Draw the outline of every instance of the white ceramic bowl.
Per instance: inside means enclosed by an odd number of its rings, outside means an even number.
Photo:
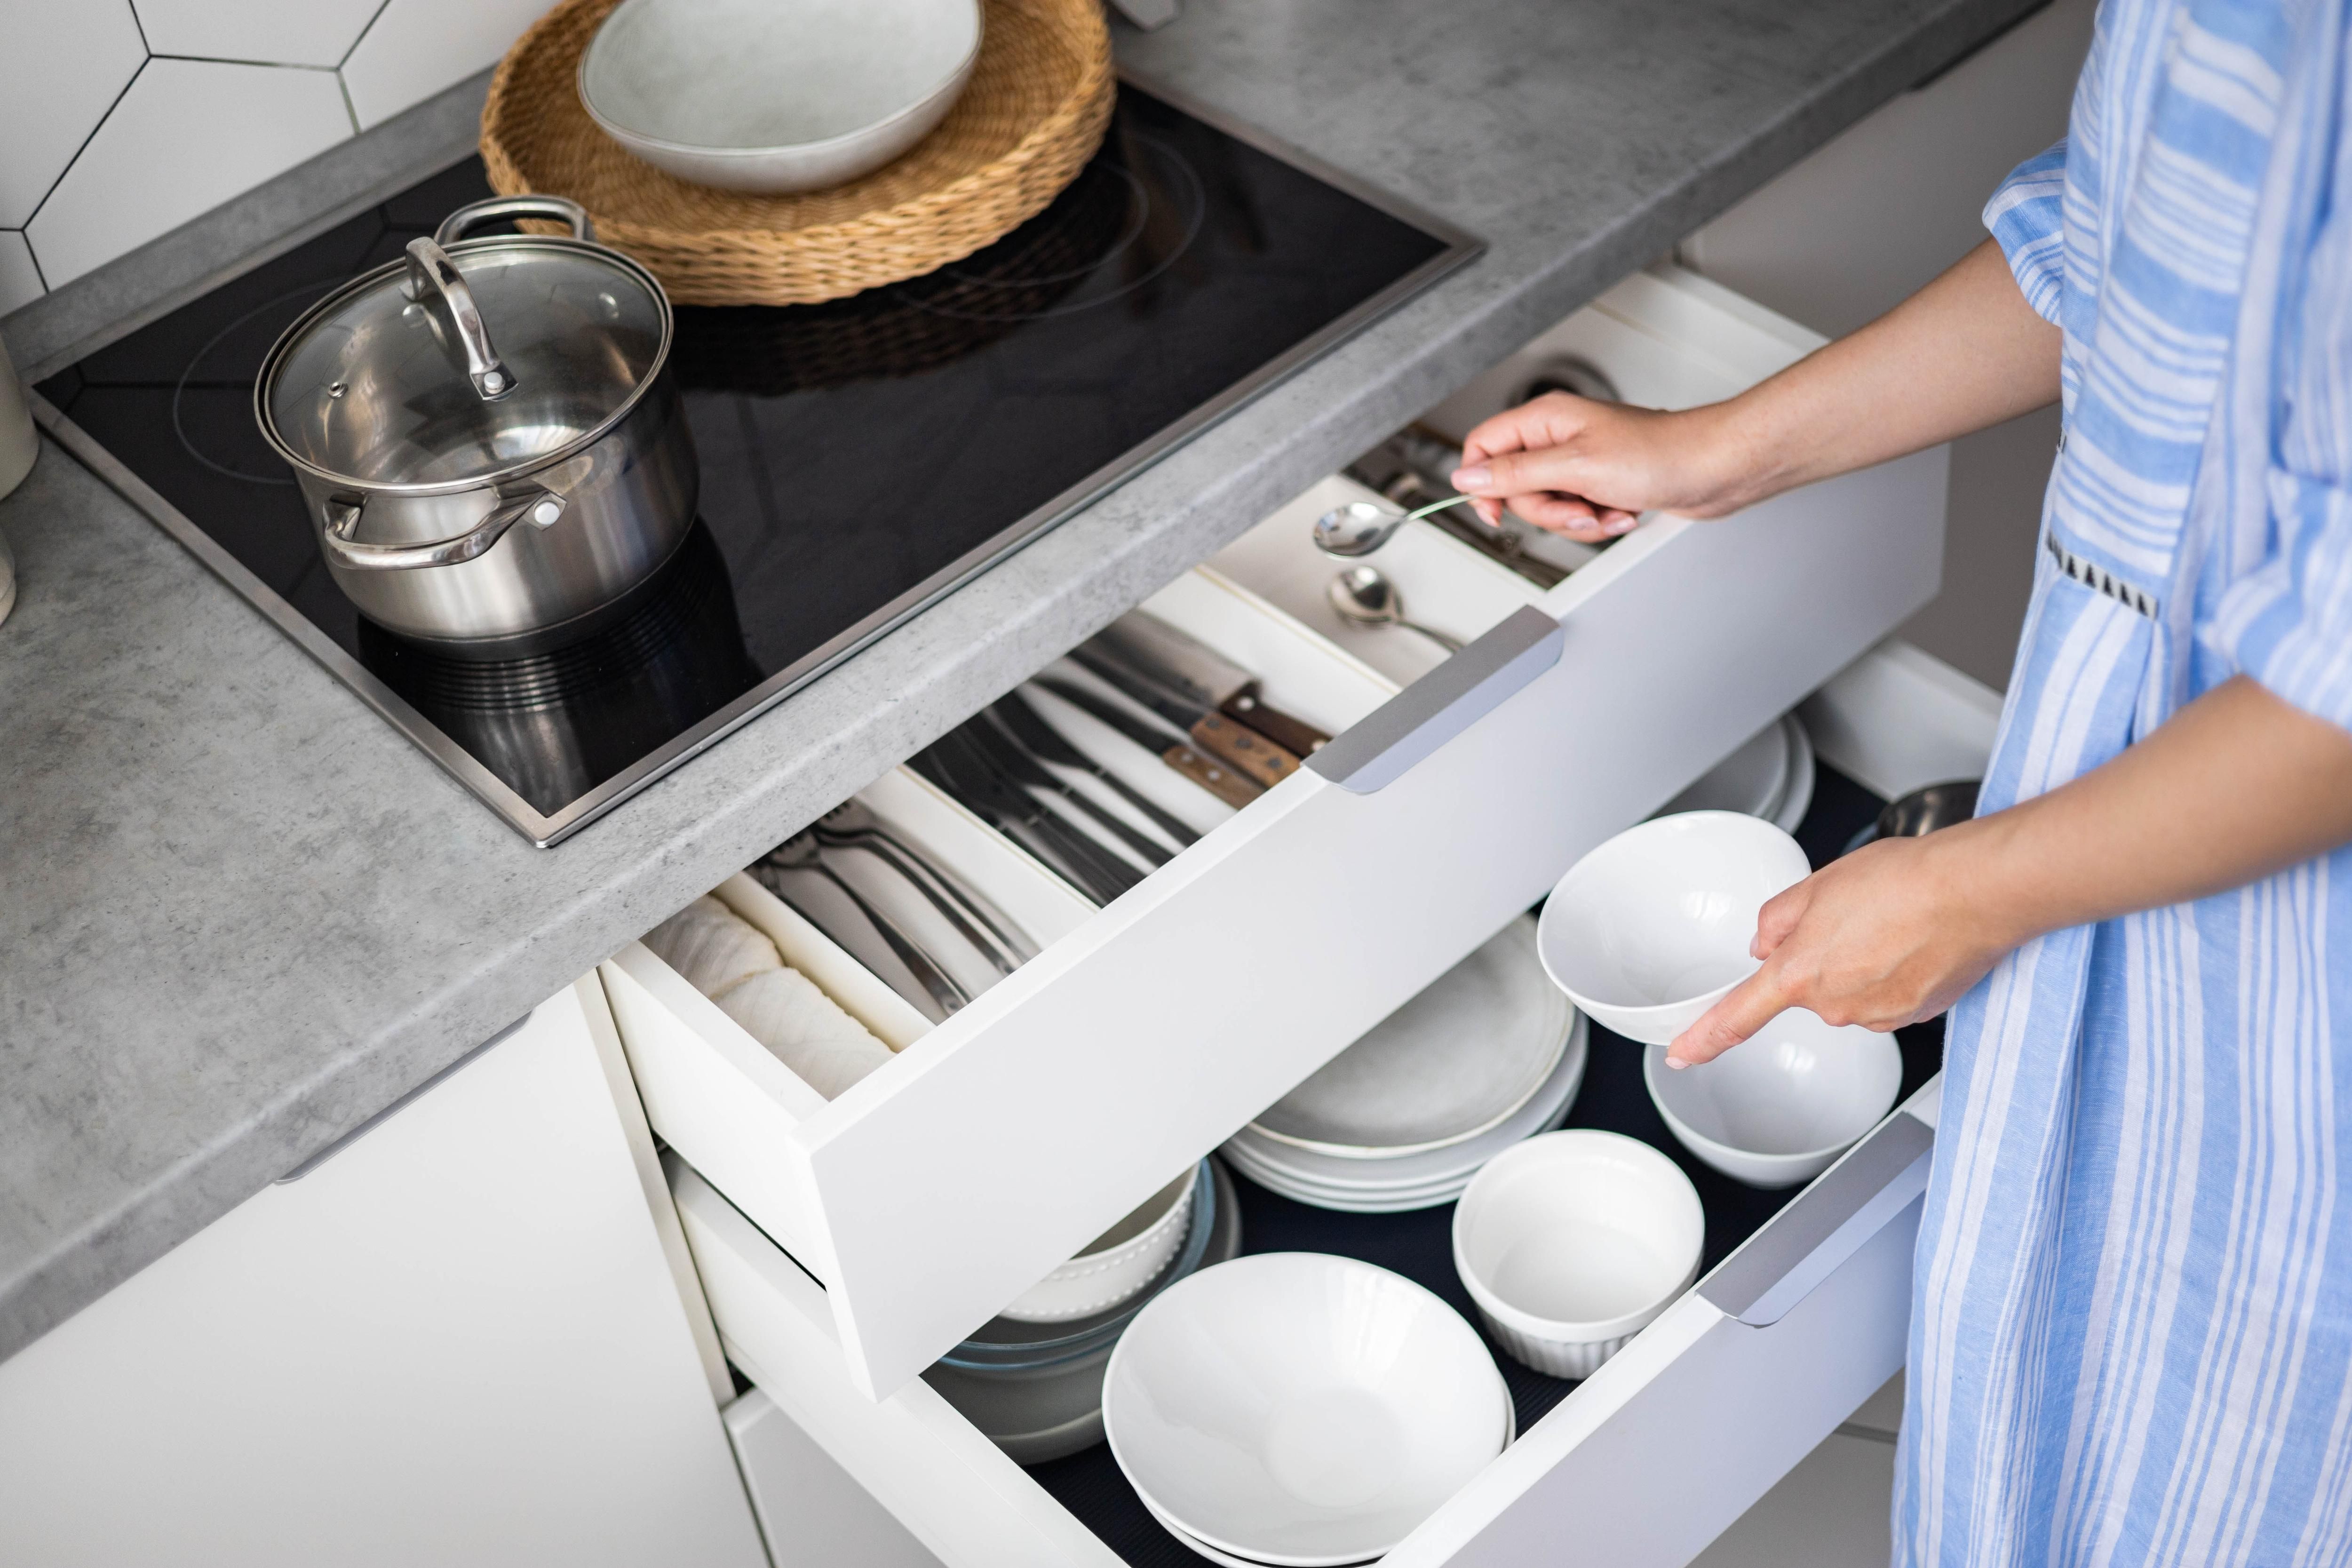
[[[1898,1096],[1903,1070],[1900,1051],[1893,1037],[1856,1026],[1832,1026],[1804,1009],[1790,1009],[1744,1043],[1705,1065],[1672,1070],[1665,1064],[1664,1046],[1651,1046],[1645,1053],[1644,1074],[1651,1097],[1674,1136],[1698,1158],[1734,1179],[1761,1188],[1783,1188],[1811,1180],[1886,1116]]]
[[[1667,1307],[1696,1279],[1704,1240],[1705,1218],[1696,1189],[1675,1162],[1648,1145],[1610,1131],[1579,1129],[1542,1134],[1495,1158],[1475,1176],[1455,1209],[1452,1236],[1456,1270],[1495,1336],[1516,1359],[1553,1377],[1585,1378]]]
[[[1666,1044],[1759,966],[1748,953],[1761,904],[1810,874],[1809,862],[1794,838],[1773,824],[1737,813],[1704,810],[1655,818],[1619,834],[1585,855],[1556,885],[1538,921],[1538,952],[1548,974],[1593,1021],[1632,1040]]]
[[[1142,1310],[1119,1342],[1106,1376],[1104,1422],[1116,1461],[1149,1508],[1213,1548],[1257,1562],[1299,1568],[1357,1563],[1387,1552],[1501,1450],[1508,1419],[1508,1394],[1494,1361],[1471,1326],[1435,1295],[1404,1278],[1353,1259],[1307,1252],[1247,1256],[1171,1284]]]
[[[942,120],[967,83],[979,54],[982,18],[978,0],[627,0],[608,16],[582,57],[577,83],[583,107],[601,128],[637,156],[687,181],[733,190],[774,194],[822,189],[868,174],[908,150]]]
[[[1188,1170],[1089,1244],[1086,1249],[1055,1269],[1002,1310],[1000,1316],[1024,1322],[1059,1322],[1089,1316],[1128,1301],[1147,1288],[1174,1259],[1185,1237],[1199,1177],[1197,1170]]]

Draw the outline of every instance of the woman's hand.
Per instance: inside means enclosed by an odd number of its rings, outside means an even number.
[[[2031,932],[2011,928],[1998,913],[2002,902],[1979,885],[1980,866],[1963,826],[1926,837],[1882,840],[1839,859],[1763,905],[1750,951],[1764,965],[1670,1044],[1667,1060],[1675,1068],[1709,1060],[1744,1040],[1790,1007],[1804,1007],[1832,1025],[1859,1024],[1882,1032],[1934,1016],[1945,1010]]]
[[[1878,463],[2000,422],[2058,397],[2062,333],[2026,304],[1997,245],[1988,239],[1948,272],[1879,321],[1815,353],[1727,402],[1673,414],[1553,393],[1484,422],[1465,439],[1464,465],[1452,479],[1492,524],[1506,506],[1530,523],[1591,543],[1624,533],[1642,511],[1662,509],[1697,518],[1717,518],[1790,488]]]
[[[1880,841],[1836,861],[1764,905],[1751,951],[1763,966],[1669,1045],[1670,1064],[1703,1063],[1747,1038],[1784,1009],[1801,1005],[1830,1023],[1886,1030],[1943,1012],[2011,950],[2037,935],[2222,892],[2352,843],[2352,731],[2296,708],[2240,674],[2188,704],[2149,734],[2090,773],[2008,809],[1918,838]]]
[[[1693,517],[1718,517],[1744,503],[1725,405],[1671,414],[1554,392],[1488,419],[1475,428],[1465,441],[1463,467],[1451,477],[1491,525],[1507,507],[1527,522],[1589,543],[1630,531],[1641,512],[1664,507]]]

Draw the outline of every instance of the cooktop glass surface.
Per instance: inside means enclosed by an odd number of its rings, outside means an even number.
[[[478,159],[467,159],[89,356],[38,388],[76,426],[153,493],[134,499],[536,843],[551,844],[1064,517],[1329,344],[1477,252],[1465,237],[1127,84],[1101,153],[1044,213],[988,249],[925,277],[821,306],[679,309],[673,357],[701,468],[699,518],[687,542],[616,621],[579,644],[516,659],[460,659],[365,623],[326,574],[293,475],[262,441],[251,408],[254,374],[276,337],[309,305],[347,278],[393,259],[457,205],[488,195]]]

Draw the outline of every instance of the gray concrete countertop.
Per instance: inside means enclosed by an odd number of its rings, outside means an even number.
[[[2029,0],[1189,0],[1184,16],[1156,35],[1119,35],[1130,67],[1441,215],[1488,241],[1487,256],[1285,383],[837,670],[552,851],[534,850],[161,531],[53,445],[0,515],[20,574],[20,603],[0,635],[0,1355],[10,1353],[387,1105],[615,949],[1207,554],[1272,509],[1869,111],[2033,8]]]

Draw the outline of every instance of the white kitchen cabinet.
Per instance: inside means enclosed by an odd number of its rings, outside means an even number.
[[[1586,849],[1646,814],[1862,653],[1936,592],[1945,461],[1939,449],[1778,498],[1727,527],[1658,517],[1547,592],[1441,537],[1423,542],[1449,574],[1416,608],[1474,643],[1426,674],[1351,654],[1281,564],[1344,481],[1328,481],[1148,606],[1261,674],[1266,698],[1338,734],[1329,747],[1124,897],[1042,926],[1045,952],[937,1028],[908,1030],[896,1059],[827,1103],[641,947],[604,966],[607,987],[654,1129],[816,1278],[850,1384],[869,1395],[920,1398],[908,1380],[960,1338],[1526,909]],[[1703,279],[1662,268],[1631,279],[1530,346],[1528,358],[1572,352],[1601,366],[1632,401],[1669,407],[1725,396],[1790,363],[1822,341]]]
[[[707,1362],[657,1224],[658,1175],[593,977],[540,1006],[524,1024],[300,1176],[263,1191],[0,1366],[0,1562],[32,1568],[129,1565],[583,1565],[761,1568],[767,1561],[731,1456]]]

